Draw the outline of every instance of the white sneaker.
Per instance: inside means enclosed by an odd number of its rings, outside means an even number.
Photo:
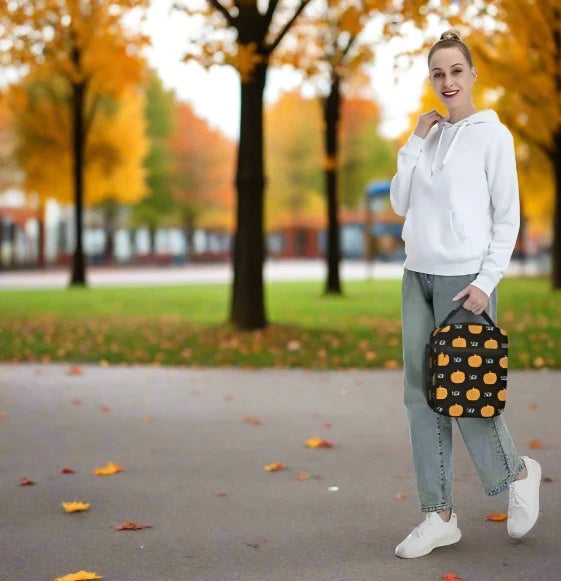
[[[533,527],[537,520],[539,512],[539,490],[541,482],[541,467],[538,462],[526,456],[522,457],[527,468],[528,474],[526,478],[512,482],[509,486],[509,499],[507,529],[509,536],[515,538],[519,538],[525,535]]]
[[[448,522],[444,522],[437,512],[428,512],[425,520],[412,531],[395,549],[395,553],[398,557],[407,558],[414,558],[423,556],[428,554],[434,549],[438,547],[450,545],[458,542],[461,538],[461,532],[457,525],[457,518],[456,514],[452,512]]]

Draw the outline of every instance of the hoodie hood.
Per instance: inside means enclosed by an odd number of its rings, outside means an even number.
[[[443,159],[441,169],[447,163],[453,151],[455,145],[458,140],[461,133],[466,126],[482,123],[499,123],[500,121],[496,112],[492,109],[484,109],[473,114],[453,124],[448,122],[449,116],[447,116],[439,123],[442,127],[436,150],[431,165],[431,176],[433,175],[443,135],[446,130],[457,128],[455,134]]]

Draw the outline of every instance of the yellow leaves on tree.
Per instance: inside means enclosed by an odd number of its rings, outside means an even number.
[[[53,198],[62,203],[72,203],[74,194],[72,176],[72,145],[70,112],[64,103],[65,92],[62,83],[54,81],[34,82],[28,80],[25,84],[11,89],[11,100],[17,119],[19,134],[18,160],[25,174],[24,185],[26,191],[36,193],[43,199]],[[93,205],[111,197],[123,203],[133,203],[145,194],[144,170],[142,163],[148,149],[143,112],[144,98],[141,92],[131,88],[121,94],[118,101],[106,98],[98,113],[86,145],[85,182],[85,205]],[[56,99],[43,97],[47,92]]]
[[[264,57],[257,52],[257,45],[254,41],[246,44],[240,43],[237,44],[237,52],[233,55],[226,55],[226,63],[231,65],[238,70],[243,83],[249,82],[252,78],[252,75],[256,65],[263,61]]]

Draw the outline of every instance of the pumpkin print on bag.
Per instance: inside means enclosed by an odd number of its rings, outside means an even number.
[[[460,305],[457,309],[452,310],[440,325],[432,331],[425,349],[425,366],[427,397],[428,404],[437,413],[451,417],[491,418],[503,412],[507,398],[508,346],[508,336],[505,330],[496,326],[485,311],[481,314],[488,323],[463,322],[448,324],[450,319],[464,306]]]

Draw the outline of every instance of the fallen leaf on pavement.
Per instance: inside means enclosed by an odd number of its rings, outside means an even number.
[[[137,523],[129,521],[126,521],[118,525],[114,525],[113,528],[118,531],[123,530],[140,530],[144,528],[150,528],[153,526],[147,524]]]
[[[320,447],[333,448],[334,446],[332,442],[316,437],[311,437],[313,438],[309,438],[306,442],[306,445],[311,448],[316,448]]]
[[[262,423],[259,419],[251,416],[245,416],[243,420],[244,422],[249,424],[252,425],[261,425]]]
[[[74,472],[76,471],[71,468],[63,468],[61,471],[61,473],[65,474],[69,474],[76,473]]]
[[[102,579],[102,576],[98,576],[96,572],[88,572],[83,570],[76,573],[68,574],[63,577],[55,578],[55,581],[86,581],[98,579]]]
[[[277,471],[285,469],[284,465],[280,462],[276,462],[265,466],[264,469],[266,471]]]
[[[27,478],[22,478],[20,481],[20,485],[24,486],[29,485],[34,485],[35,483],[35,482]]]
[[[77,501],[73,501],[71,502],[62,502],[62,506],[63,506],[66,512],[73,512],[84,511],[89,509],[90,503],[85,503]]]
[[[96,467],[93,473],[95,475],[111,475],[123,471],[123,467],[120,466],[110,461],[106,466],[102,467]]]
[[[507,514],[497,513],[491,513],[486,515],[485,520],[487,520],[497,522],[501,522],[507,520]]]

